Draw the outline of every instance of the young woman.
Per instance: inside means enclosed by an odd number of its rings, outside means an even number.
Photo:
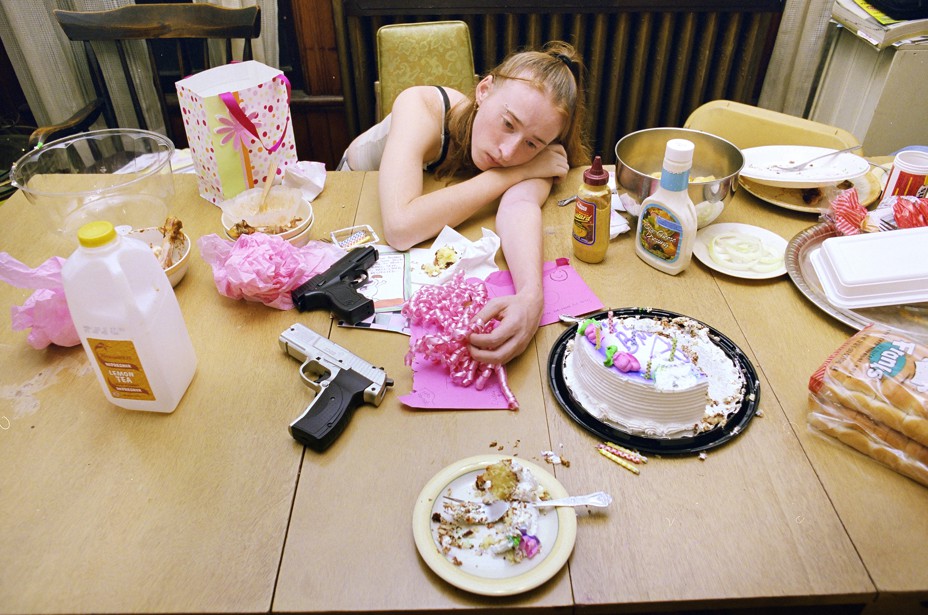
[[[483,363],[504,364],[525,350],[538,327],[543,306],[542,283],[543,262],[541,208],[554,182],[564,178],[570,167],[589,163],[590,155],[582,134],[585,109],[580,81],[581,64],[575,48],[558,40],[540,50],[515,53],[481,79],[472,94],[434,86],[415,86],[397,96],[389,116],[351,143],[339,168],[347,170],[379,170],[379,192],[385,241],[402,251],[437,235],[446,225],[454,227],[499,198],[496,227],[517,294],[490,300],[478,316],[482,321],[499,320],[497,327],[489,334],[471,334],[470,355]],[[434,171],[438,179],[455,178],[441,189],[423,194],[423,171]]]

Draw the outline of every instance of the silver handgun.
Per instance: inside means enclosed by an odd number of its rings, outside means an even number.
[[[384,397],[387,388],[394,384],[382,368],[375,367],[342,347],[299,323],[292,325],[280,335],[279,342],[283,351],[302,362],[300,374],[305,384],[315,391],[316,395],[301,415],[290,424],[289,430],[292,437],[302,444],[318,452],[323,451],[330,446],[346,426],[354,408],[363,403],[371,403],[378,407]]]

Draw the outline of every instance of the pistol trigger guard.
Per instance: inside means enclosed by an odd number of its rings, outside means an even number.
[[[301,377],[306,385],[318,393],[329,384],[335,375],[330,369],[320,362],[315,359],[308,359],[302,364],[300,372]]]
[[[364,286],[369,280],[369,276],[367,271],[362,271],[355,277],[351,284],[352,288],[358,288]]]

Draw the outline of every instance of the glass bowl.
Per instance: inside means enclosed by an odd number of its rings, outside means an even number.
[[[29,152],[15,162],[10,172],[11,183],[21,190],[30,202],[39,207],[50,229],[70,237],[76,246],[76,231],[85,223],[97,220],[106,220],[117,226],[125,225],[134,228],[156,227],[165,219],[174,190],[171,160],[175,147],[169,139],[154,132],[131,129],[111,129],[84,133],[50,142]]]

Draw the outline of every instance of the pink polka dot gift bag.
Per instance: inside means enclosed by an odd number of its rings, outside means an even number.
[[[298,162],[290,113],[290,83],[281,71],[256,61],[246,61],[219,66],[187,77],[177,82],[176,87],[189,147],[196,171],[201,196],[215,204],[232,198],[247,189],[263,186],[269,172],[282,176],[286,167]]]

